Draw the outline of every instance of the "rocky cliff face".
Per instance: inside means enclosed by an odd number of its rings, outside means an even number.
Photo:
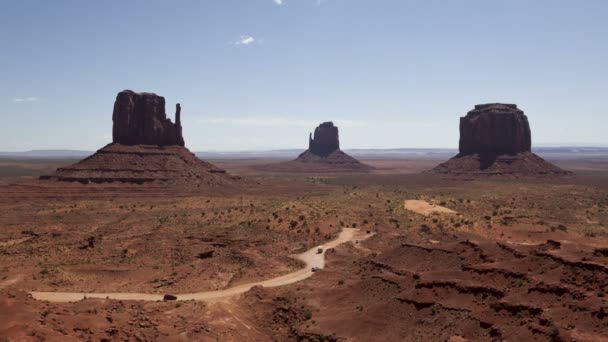
[[[175,124],[168,119],[165,110],[165,101],[164,97],[149,93],[137,93],[130,90],[126,90],[118,93],[114,106],[113,117],[113,142],[125,145],[157,145],[162,146],[175,145],[184,146],[184,140],[182,136],[181,117],[180,119],[181,109],[179,104],[176,105],[176,111]]]
[[[338,127],[334,126],[333,122],[326,122],[321,124],[315,129],[313,138],[312,133],[309,139],[309,151],[314,154],[318,156],[325,157],[329,155],[340,148],[339,143]]]
[[[495,155],[508,154],[513,155],[522,152],[531,152],[531,136],[530,127],[526,115],[513,104],[506,104],[494,103],[488,104],[476,105],[474,110],[469,111],[466,116],[460,119],[460,136],[459,149],[461,155],[480,154],[485,154]]]

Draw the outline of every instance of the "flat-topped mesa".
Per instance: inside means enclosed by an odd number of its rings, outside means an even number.
[[[491,103],[476,105],[474,109],[468,112],[466,116],[460,118],[460,133],[459,150],[461,155],[481,154],[488,155],[497,155],[506,154],[513,155],[518,153],[531,151],[531,133],[529,123],[525,114],[514,104]]]
[[[475,175],[508,175],[517,177],[521,176],[546,175],[569,175],[570,173],[548,162],[531,152],[531,132],[527,116],[514,104],[491,103],[478,105],[465,116],[460,118],[460,138],[459,147],[460,153],[456,156],[429,171],[433,173],[470,176]]]
[[[152,93],[139,93],[129,90],[125,90],[118,93],[114,106],[113,115],[113,143],[117,143],[125,145],[156,145],[163,146],[174,145],[185,146],[182,134],[181,119],[181,108],[179,104],[176,105],[175,124],[168,118],[165,112],[165,98]]]
[[[324,122],[317,127],[314,132],[314,137],[310,133],[309,140],[309,151],[314,154],[320,156],[325,157],[329,155],[340,148],[339,144],[339,140],[338,127],[334,126],[333,122]]]

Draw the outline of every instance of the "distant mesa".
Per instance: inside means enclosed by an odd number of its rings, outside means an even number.
[[[113,112],[113,142],[104,147],[91,156],[75,164],[57,169],[55,173],[40,178],[44,180],[67,181],[85,183],[107,183],[116,182],[141,184],[148,183],[187,183],[191,186],[225,185],[234,183],[238,178],[229,175],[223,170],[198,158],[186,148],[182,134],[181,117],[181,106],[176,104],[175,124],[165,114],[165,98],[152,93],[139,93],[129,90],[125,90],[117,94]]]
[[[368,172],[374,168],[362,163],[340,150],[339,136],[338,127],[331,122],[324,122],[315,129],[314,134],[309,134],[309,148],[299,155],[297,159],[287,162],[265,165],[257,168],[267,171],[290,172],[356,172]]]
[[[459,150],[461,154],[514,154],[531,151],[531,133],[529,123],[525,114],[514,104],[505,104],[495,103],[478,105],[464,117],[460,118],[460,135]]]
[[[312,154],[323,157],[327,157],[332,153],[340,148],[339,140],[338,127],[334,126],[333,122],[324,122],[317,127],[314,132],[314,138],[311,132],[309,138],[309,150]]]
[[[460,131],[459,154],[446,162],[435,167],[431,172],[443,174],[474,174],[497,175],[540,175],[547,174],[562,175],[570,173],[548,162],[531,152],[531,132],[527,116],[514,104],[491,103],[478,105],[465,116],[460,118]]]

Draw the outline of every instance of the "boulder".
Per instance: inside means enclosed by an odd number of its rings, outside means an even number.
[[[175,145],[184,146],[184,140],[182,136],[181,117],[180,119],[181,109],[179,104],[176,105],[176,109],[175,124],[168,118],[165,112],[165,98],[152,93],[137,93],[130,90],[124,90],[117,95],[114,105],[113,116],[113,142],[125,145],[157,145],[162,146]]]
[[[205,259],[213,257],[215,251],[213,250],[208,250],[203,252],[202,252],[197,255],[197,258],[201,259]]]

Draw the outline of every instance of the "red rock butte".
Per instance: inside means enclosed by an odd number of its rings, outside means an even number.
[[[527,117],[515,104],[505,104],[496,103],[478,105],[464,117],[460,118],[460,135],[459,150],[461,154],[489,153],[494,154],[514,154],[531,151],[531,132]]]
[[[317,127],[314,132],[314,138],[311,132],[309,138],[309,151],[314,154],[323,157],[327,157],[332,153],[340,148],[339,139],[338,127],[334,126],[333,122],[324,122]]]
[[[446,162],[435,167],[431,172],[445,174],[515,175],[564,175],[569,173],[546,161],[537,155],[531,152],[531,132],[527,116],[514,104],[491,103],[478,105],[465,116],[460,118],[460,129],[459,154]]]
[[[137,93],[130,90],[126,90],[119,93],[116,98],[112,119],[113,121],[113,143],[128,145],[135,145],[139,144],[148,145],[157,145],[161,146],[174,145],[184,146],[185,144],[182,136],[181,115],[181,105],[176,103],[175,123],[172,123],[165,113],[165,98],[152,93]]]
[[[340,150],[339,135],[338,127],[331,122],[323,122],[315,129],[314,134],[310,133],[309,138],[309,149],[300,154],[296,159],[291,161],[261,166],[257,168],[266,171],[306,173],[345,172],[368,172],[374,168],[361,162]]]
[[[54,174],[39,177],[43,180],[65,181],[86,183],[109,183],[116,182],[142,184],[151,182],[163,184],[186,183],[190,186],[209,186],[233,184],[237,179],[214,165],[199,159],[187,149],[182,135],[181,116],[181,106],[176,104],[175,124],[168,119],[165,110],[165,98],[152,93],[137,93],[130,90],[125,90],[117,94],[113,112],[113,142],[99,150],[93,155],[75,164],[57,169]]]

